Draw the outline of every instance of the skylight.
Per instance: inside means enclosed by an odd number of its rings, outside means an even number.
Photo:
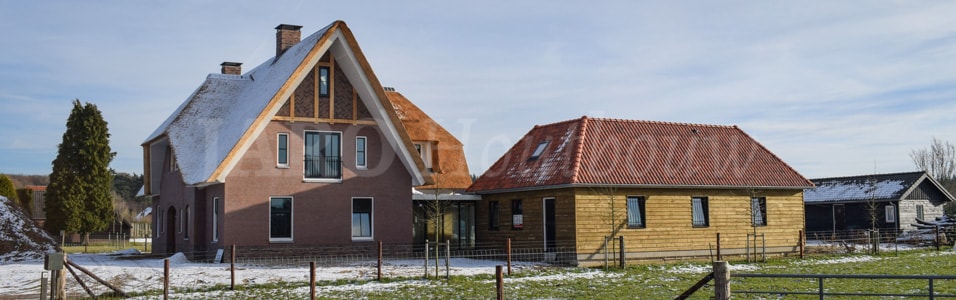
[[[539,158],[545,149],[549,142],[550,141],[544,141],[538,144],[538,145],[532,154],[529,158],[529,160],[533,160]]]

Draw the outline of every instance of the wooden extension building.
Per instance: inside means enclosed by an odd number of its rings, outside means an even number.
[[[566,259],[577,265],[594,265],[605,261],[605,239],[623,237],[627,261],[705,256],[714,254],[719,232],[723,255],[745,254],[748,240],[756,236],[768,253],[796,253],[799,249],[800,231],[804,229],[803,190],[814,185],[736,126],[723,126],[593,118],[582,118],[534,127],[477,180],[468,190],[483,196],[477,208],[477,236],[482,243],[501,242],[509,238],[515,243],[529,243],[540,246],[543,252],[552,252],[565,247],[573,249],[571,257]]]

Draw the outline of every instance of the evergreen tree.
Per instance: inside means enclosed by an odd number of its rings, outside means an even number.
[[[18,199],[15,188],[12,181],[8,176],[4,174],[0,174],[0,196],[5,197],[10,200],[14,203],[18,203]]]
[[[34,201],[33,198],[33,190],[26,188],[17,189],[19,201],[19,205],[24,209],[28,216],[33,217],[33,209],[32,209]]]
[[[82,234],[84,245],[88,242],[89,233],[97,231],[105,230],[113,220],[113,212],[111,191],[113,175],[108,165],[116,154],[110,151],[107,123],[95,105],[88,103],[82,106],[79,100],[75,100],[73,109],[67,121],[66,128],[57,156],[53,162],[53,169],[46,195],[46,229],[51,232],[63,231]]]

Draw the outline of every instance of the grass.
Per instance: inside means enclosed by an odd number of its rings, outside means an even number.
[[[709,263],[683,262],[667,264],[650,264],[630,266],[626,269],[554,268],[543,268],[516,274],[505,279],[505,295],[507,299],[672,299],[691,286],[710,271]],[[915,250],[876,256],[862,255],[816,255],[803,260],[796,258],[777,258],[764,263],[747,264],[741,261],[731,261],[732,273],[811,274],[881,274],[904,275],[956,275],[956,252],[950,251],[939,252],[924,250]],[[447,280],[441,279],[424,280],[417,277],[391,278],[382,282],[346,280],[318,282],[318,297],[325,299],[495,299],[495,279],[489,275],[454,276]],[[275,282],[251,286],[237,286],[237,290],[231,291],[225,286],[202,290],[175,289],[175,299],[308,299],[309,288],[305,282]],[[927,281],[897,280],[826,279],[825,285],[829,292],[926,293]],[[756,290],[815,291],[818,283],[813,279],[777,279],[732,277],[731,289],[735,291]],[[736,292],[734,299],[803,299],[816,298],[811,296],[748,295]],[[956,294],[956,280],[934,281],[937,293]],[[713,292],[712,286],[705,286],[690,299],[709,299]],[[139,295],[153,298],[160,294],[154,291]]]

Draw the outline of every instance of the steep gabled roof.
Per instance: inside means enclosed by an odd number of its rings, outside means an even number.
[[[168,140],[185,183],[191,185],[200,185],[222,182],[255,138],[265,127],[277,111],[324,53],[331,52],[341,62],[340,66],[356,87],[357,91],[381,128],[390,145],[395,148],[400,159],[412,175],[414,185],[426,184],[430,180],[423,175],[423,164],[420,158],[411,154],[411,140],[401,126],[398,118],[351,32],[343,21],[336,21],[302,40],[279,55],[266,61],[243,75],[210,74],[195,92],[165,121],[145,140],[144,146]],[[150,183],[157,180],[146,180],[146,194],[155,194],[150,190]],[[148,170],[155,161],[146,161]]]
[[[935,180],[929,177],[925,171],[912,172],[881,174],[813,179],[810,180],[815,184],[816,188],[806,190],[804,194],[805,203],[842,202],[879,201],[900,200],[904,198],[918,186],[925,181],[929,182],[951,202],[954,198]]]
[[[567,186],[587,186],[600,185],[650,187],[735,187],[758,188],[807,188],[813,185],[780,159],[737,127],[646,121],[590,118],[586,117],[535,127],[522,138],[470,187],[469,191],[482,193]],[[543,147],[539,156],[534,157],[539,147]]]
[[[436,143],[437,153],[432,159],[437,160],[438,166],[433,166],[436,178],[434,178],[435,184],[417,187],[421,189],[431,189],[435,188],[444,189],[463,190],[470,186],[472,182],[465,157],[462,143],[443,127],[435,121],[423,111],[399,92],[391,91],[386,91],[387,96],[406,130],[413,141],[427,141]]]

